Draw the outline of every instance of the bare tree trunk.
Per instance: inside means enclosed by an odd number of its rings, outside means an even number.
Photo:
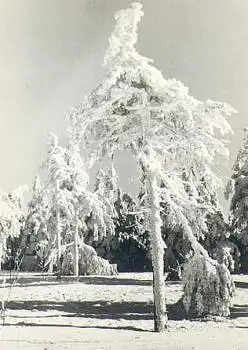
[[[160,204],[158,192],[157,180],[155,174],[149,173],[147,180],[149,200],[149,210],[150,208],[149,220],[151,235],[151,251],[152,255],[153,277],[154,308],[154,332],[162,332],[166,329],[167,323],[166,303],[165,296],[165,290],[164,267],[164,250],[165,244],[162,238],[161,233],[161,229],[162,223],[160,215]]]
[[[77,278],[79,275],[79,257],[78,240],[78,220],[76,215],[76,223],[74,233],[74,274]],[[79,213],[75,214],[78,215],[78,214]]]
[[[58,279],[61,275],[61,271],[62,269],[61,262],[61,229],[60,216],[60,212],[58,208],[56,215],[56,227],[57,233],[56,231],[57,237],[57,273]]]

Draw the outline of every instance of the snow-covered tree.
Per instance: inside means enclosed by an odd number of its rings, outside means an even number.
[[[75,214],[74,244],[75,256],[74,273],[78,275],[78,263],[75,263],[79,260],[78,253],[78,232],[82,231],[81,237],[87,230],[86,224],[87,218],[90,221],[93,233],[94,240],[101,239],[108,234],[111,236],[114,232],[114,226],[112,218],[114,217],[114,210],[111,204],[111,198],[105,196],[105,194],[100,191],[91,192],[88,188],[88,177],[80,155],[79,146],[76,144],[71,142],[68,153],[68,163],[71,180],[70,187],[72,195]]]
[[[115,229],[115,237],[113,242],[116,248],[115,251],[115,258],[119,263],[123,271],[144,271],[151,270],[151,264],[149,250],[150,252],[150,234],[144,229],[143,224],[142,209],[130,194],[124,193],[119,189],[117,202],[116,200],[115,205],[117,215],[117,219]]]
[[[115,203],[117,199],[118,195],[118,177],[113,164],[113,158],[112,158],[110,166],[105,172],[102,168],[99,170],[96,176],[96,179],[94,193],[105,206],[105,209],[110,218],[115,221],[117,218],[117,214],[115,208]],[[108,231],[106,239],[111,239],[113,231],[111,231],[109,236]]]
[[[35,260],[32,267],[34,269],[40,269],[42,270],[46,268],[55,244],[54,226],[51,224],[53,217],[49,197],[49,192],[46,181],[43,183],[40,178],[39,173],[34,178],[31,195],[31,198],[27,205],[27,213],[25,219],[21,243],[21,247],[22,251],[25,256],[34,256]],[[32,266],[26,266],[27,269]],[[45,168],[45,163],[43,165]]]
[[[149,250],[150,242],[148,232],[143,232],[141,211],[133,197],[127,193],[123,193],[121,189],[116,187],[114,199],[114,210],[115,216],[114,218],[115,234],[101,241],[94,242],[93,244],[99,255],[107,259],[113,263],[116,263],[119,271],[125,272],[132,271],[143,271],[150,267]],[[109,178],[105,174],[104,177],[101,170],[101,179],[105,179],[107,185],[109,182]],[[106,194],[106,198],[111,198],[111,193]],[[99,182],[99,173],[97,178]]]
[[[230,297],[234,296],[234,283],[230,278],[230,274],[225,264],[220,264],[215,260],[207,258],[203,255],[196,254],[185,266],[184,275],[185,275],[184,292],[183,302],[187,312],[191,316],[204,316],[208,315],[229,316]]]
[[[56,244],[56,252],[57,260],[56,258],[58,274],[61,274],[62,245],[62,237],[63,225],[65,225],[72,220],[74,213],[73,200],[70,192],[66,189],[65,185],[70,179],[69,171],[66,160],[66,149],[58,145],[58,139],[56,135],[50,133],[49,137],[48,148],[48,154],[46,162],[48,173],[48,180],[46,184],[46,192],[45,190],[49,211],[50,212],[49,221],[50,230],[48,230],[49,241],[55,240]]]
[[[231,225],[230,230],[234,239],[238,245],[241,251],[241,268],[244,272],[248,271],[248,204],[248,127],[245,130],[245,135],[243,143],[239,151],[235,162],[233,168],[233,174],[229,182],[228,182],[225,194],[227,199],[231,196],[230,212],[231,210]]]
[[[27,186],[19,186],[18,188],[9,193],[1,193],[0,196],[0,270],[2,262],[6,259],[7,247],[7,241],[9,238],[12,239],[21,235],[23,226],[24,219],[23,198],[23,193],[27,190]]]
[[[42,228],[46,226],[47,215],[46,214],[46,208],[43,195],[42,196],[43,189],[43,185],[41,182],[39,175],[36,175],[33,183],[32,190],[32,195],[31,199],[28,204],[28,211],[25,220],[22,237],[21,244],[22,249],[25,251],[25,254],[32,254],[37,251],[41,249],[43,242]]]
[[[75,276],[79,274],[79,262],[80,256],[79,247],[84,238],[87,228],[86,221],[90,216],[92,224],[95,239],[105,236],[107,232],[112,235],[114,229],[112,219],[112,213],[106,209],[106,205],[99,196],[99,195],[88,190],[88,185],[89,179],[81,158],[78,145],[70,140],[68,147],[60,147],[57,136],[52,133],[49,137],[47,158],[43,165],[44,169],[47,171],[46,180],[42,185],[38,185],[38,178],[36,178],[33,190],[33,197],[29,204],[29,213],[26,221],[25,230],[26,237],[30,234],[30,239],[34,244],[36,254],[42,256],[46,266],[50,265],[50,271],[54,262],[57,264],[58,273],[61,274],[62,270],[62,259],[71,256],[73,257],[73,268]]]
[[[118,193],[118,176],[114,168],[113,161],[113,159],[112,159],[110,167],[105,171],[102,169],[99,170],[96,176],[95,187],[95,188],[94,192],[97,193],[99,197],[100,197],[104,200],[108,200],[109,204],[109,205],[113,205],[117,199]]]
[[[115,231],[114,235],[108,235],[97,241],[93,239],[93,231],[91,228],[91,217],[88,221],[89,230],[85,242],[91,244],[96,250],[100,256],[107,259],[113,263],[116,263],[120,271],[136,271],[136,268],[143,270],[141,267],[143,258],[146,258],[147,248],[144,244],[145,239],[145,235],[140,228],[139,216],[136,212],[139,210],[135,201],[130,194],[121,192],[123,191],[118,186],[118,176],[113,165],[113,156],[111,156],[111,162],[109,167],[108,165],[104,171],[101,167],[96,176],[94,192],[106,206],[106,209],[112,217]]]
[[[199,205],[200,207],[198,219],[199,223],[197,229],[195,232],[199,241],[209,253],[211,257],[216,256],[216,245],[220,250],[220,239],[224,244],[224,239],[227,239],[227,230],[228,226],[224,218],[216,193],[211,193],[204,178],[200,179],[192,168],[188,174],[184,169],[182,176],[182,179],[185,185],[185,190],[188,195],[188,200],[193,201]],[[182,265],[186,262],[191,255],[192,250],[187,237],[184,237],[182,228],[180,226],[170,227],[170,222],[165,204],[165,209],[162,213],[163,225],[163,236],[167,245],[166,256],[167,261],[165,261],[169,273],[167,278],[180,278],[181,270]],[[194,222],[189,222],[191,227],[195,226]],[[196,221],[194,217],[192,221]]]
[[[201,215],[201,206],[195,201],[189,201],[181,175],[183,170],[194,168],[199,179],[204,177],[213,190],[219,186],[219,181],[209,166],[212,162],[216,153],[228,155],[225,144],[214,136],[216,128],[223,134],[230,131],[230,127],[225,118],[234,111],[228,104],[210,101],[202,102],[190,96],[186,87],[180,82],[173,80],[165,80],[160,72],[151,65],[151,60],[143,57],[137,53],[134,46],[137,40],[137,25],[143,15],[141,3],[133,3],[129,9],[119,11],[115,16],[116,20],[116,26],[109,41],[109,47],[105,55],[104,62],[106,70],[105,78],[72,112],[70,116],[71,124],[71,133],[81,141],[84,152],[88,155],[88,164],[92,164],[106,154],[111,154],[116,150],[130,149],[139,164],[146,198],[146,223],[148,230],[151,234],[151,248],[154,279],[155,331],[164,331],[166,323],[165,285],[164,281],[163,260],[165,246],[161,234],[162,221],[160,215],[161,208],[159,203],[165,202],[168,208],[171,224],[177,223],[181,225],[196,254],[209,258],[207,253],[197,241],[196,237],[204,220]]]

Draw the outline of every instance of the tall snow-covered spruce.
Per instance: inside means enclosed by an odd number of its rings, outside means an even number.
[[[46,196],[44,196],[44,185],[41,181],[38,173],[35,177],[32,188],[32,195],[31,199],[28,204],[28,210],[25,219],[21,242],[21,248],[24,252],[24,254],[33,254],[35,251],[39,258],[38,264],[43,265],[46,257],[49,253],[47,237],[47,222],[49,218],[49,209],[46,202]]]
[[[47,157],[43,165],[44,169],[47,173],[47,178],[43,185],[39,185],[36,179],[33,189],[33,197],[29,205],[29,211],[25,225],[23,243],[27,242],[28,235],[30,235],[34,250],[41,253],[43,261],[43,267],[48,265],[51,272],[54,262],[57,266],[57,270],[59,275],[63,274],[65,268],[67,273],[72,273],[71,268],[73,264],[73,272],[77,277],[80,273],[80,256],[85,255],[84,250],[91,249],[87,245],[83,243],[87,228],[86,221],[90,217],[93,223],[94,239],[105,236],[107,233],[112,234],[114,233],[113,215],[112,208],[108,205],[107,201],[103,202],[102,198],[88,189],[88,176],[76,141],[71,139],[67,147],[60,146],[56,135],[50,134],[48,141],[48,148]],[[95,269],[98,269],[97,263],[106,265],[106,269],[112,267],[105,261],[101,261],[98,256],[95,260]],[[61,264],[62,256],[65,264]],[[97,256],[96,252],[92,253]]]
[[[208,254],[197,241],[197,233],[204,220],[201,215],[202,206],[196,201],[190,201],[181,175],[185,170],[189,172],[193,168],[196,173],[196,183],[203,177],[213,189],[219,185],[218,179],[212,171],[210,165],[213,161],[216,153],[227,155],[228,151],[223,141],[215,138],[214,133],[217,128],[221,134],[232,131],[225,118],[235,111],[227,104],[210,101],[202,102],[190,96],[187,89],[181,82],[174,80],[165,80],[160,71],[152,66],[152,60],[144,57],[137,53],[135,46],[137,39],[137,26],[143,15],[141,3],[133,3],[130,8],[117,12],[115,16],[116,26],[109,40],[109,47],[105,54],[104,61],[106,73],[102,82],[70,113],[71,134],[74,139],[81,143],[88,164],[92,165],[106,155],[111,156],[115,150],[131,150],[140,168],[142,183],[145,188],[146,200],[146,224],[151,235],[152,262],[154,274],[154,281],[155,331],[160,332],[166,328],[167,320],[165,298],[165,286],[163,268],[164,243],[161,234],[160,201],[166,203],[171,224],[180,224],[192,245],[194,252],[208,260]]]
[[[248,258],[248,127],[245,130],[245,135],[243,143],[238,153],[237,158],[234,164],[233,169],[233,174],[227,186],[225,194],[227,199],[231,196],[231,203],[230,207],[231,213],[231,230],[233,237],[239,246],[241,253],[241,269],[244,273],[248,271],[248,264],[247,266]]]

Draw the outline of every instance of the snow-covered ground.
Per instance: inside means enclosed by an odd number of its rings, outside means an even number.
[[[3,272],[0,276],[0,300],[5,301],[5,310],[1,315],[0,342],[0,350],[33,350],[40,349],[45,350],[70,349],[74,350],[95,349],[140,349],[144,350],[161,349],[182,350],[196,349],[207,350],[236,349],[248,349],[248,276],[234,276],[237,285],[237,289],[230,318],[204,321],[191,321],[183,319],[184,315],[180,306],[172,306],[181,297],[181,287],[179,283],[173,282],[167,282],[167,299],[170,322],[167,333],[161,334],[153,333],[152,294],[152,275],[148,273],[141,274],[127,273],[109,277],[98,276],[82,277],[79,282],[75,281],[70,277],[64,278],[59,282],[52,276],[30,273],[20,273],[12,288],[8,280],[8,274]],[[4,288],[4,276],[6,280]]]

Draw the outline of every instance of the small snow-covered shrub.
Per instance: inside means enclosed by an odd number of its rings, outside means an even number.
[[[229,308],[231,303],[231,299],[234,294],[235,286],[229,271],[225,264],[221,264],[214,260],[197,254],[185,264],[183,277],[184,285],[183,303],[188,315],[193,317],[210,315],[221,316],[228,316],[230,312]]]
[[[79,248],[79,271],[80,275],[112,275],[117,274],[117,271],[116,264],[110,264],[109,261],[98,256],[97,253],[94,248],[86,244],[82,243]]]
[[[81,273],[79,274],[96,275],[114,275],[118,273],[117,270],[117,265],[115,264],[111,264],[108,262],[109,261],[98,256],[94,256],[92,259],[91,263],[88,265],[88,269],[86,271],[84,270],[80,271]],[[83,265],[79,265],[80,268]]]
[[[80,243],[79,248],[79,275],[114,275],[118,273],[116,264],[110,264],[109,261],[98,256],[94,248],[84,243]],[[74,259],[72,251],[69,249],[63,254],[62,269],[62,274],[69,275],[73,274],[73,265]]]

